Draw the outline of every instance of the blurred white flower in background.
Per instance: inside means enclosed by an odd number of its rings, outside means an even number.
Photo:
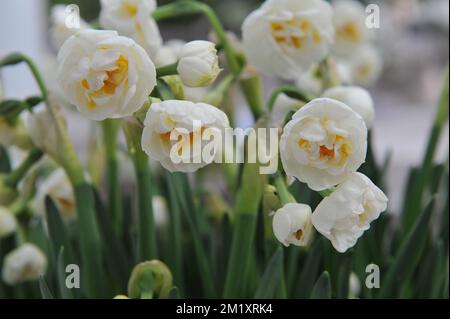
[[[332,7],[324,0],[306,0],[302,1],[290,0],[268,0],[258,9],[252,12],[245,20],[242,26],[243,44],[246,55],[250,63],[266,74],[273,75],[286,79],[296,79],[299,74],[308,70],[313,63],[320,62],[328,53],[334,37],[334,29],[332,21]]]
[[[113,30],[117,30],[120,35],[131,37],[146,50],[150,57],[154,57],[162,44],[162,39],[158,27],[151,14],[156,8],[157,4],[155,0],[101,0],[100,23],[104,29]]]
[[[150,108],[145,119],[141,145],[146,154],[153,159],[161,163],[163,167],[170,171],[193,172],[205,166],[211,162],[215,154],[211,157],[209,162],[204,162],[202,158],[195,158],[192,156],[202,156],[202,154],[193,154],[193,151],[186,150],[185,147],[191,147],[193,143],[199,142],[203,152],[203,141],[198,141],[194,140],[194,133],[202,134],[206,131],[222,130],[230,125],[226,114],[217,108],[208,104],[202,103],[194,103],[189,101],[175,100],[167,100],[159,103],[153,103]],[[180,162],[176,163],[172,160],[172,147],[176,147],[176,153],[188,163]],[[171,141],[171,133],[184,137],[189,143],[184,143],[177,141]],[[199,121],[201,128],[194,127],[195,121]],[[190,158],[183,158],[187,152]],[[185,129],[190,134],[181,131],[181,129]],[[200,129],[197,133],[194,129]]]
[[[219,63],[216,49],[214,43],[207,41],[197,40],[186,43],[181,50],[180,57],[177,67],[178,73],[184,85],[191,87],[202,87],[211,85],[215,81],[221,70],[219,67]]]
[[[369,87],[375,83],[381,75],[383,67],[383,61],[381,56],[377,49],[373,46],[368,44],[360,47],[355,51],[350,59],[344,61],[350,69],[353,84],[358,85],[365,87]]]
[[[55,158],[59,158],[60,147],[61,143],[59,134],[57,124],[53,116],[49,110],[45,105],[41,105],[35,108],[34,108],[32,113],[27,114],[25,124],[27,130],[31,139],[36,147]]]
[[[102,120],[108,118],[118,118],[128,116],[140,108],[148,98],[156,83],[156,68],[143,48],[131,39],[120,36],[114,31],[84,30],[67,40],[58,54],[59,65],[57,75],[59,85],[69,101],[77,107],[78,111],[91,120]]]
[[[348,106],[343,103],[333,99],[323,98],[317,98],[308,103],[295,113],[290,121],[284,127],[280,142],[280,154],[285,172],[290,177],[294,177],[302,182],[307,183],[310,188],[318,191],[326,189],[338,184],[344,180],[347,174],[356,171],[365,160],[367,145],[367,129],[362,118]]]
[[[16,231],[17,227],[17,221],[15,217],[11,211],[10,211],[5,207],[0,206],[0,240],[12,234]]]
[[[342,102],[348,106],[357,113],[363,118],[368,129],[370,129],[373,123],[375,115],[374,106],[373,100],[370,94],[366,89],[356,86],[337,86],[328,89],[323,93],[323,97],[335,99]]]
[[[38,186],[34,204],[34,211],[41,216],[45,216],[46,207],[45,206],[45,199],[48,195],[53,200],[59,211],[64,221],[73,221],[76,217],[76,209],[75,198],[72,186],[65,172],[62,168],[58,168],[48,175],[42,183]]]
[[[67,5],[56,5],[52,7],[51,12],[50,19],[51,23],[50,32],[51,39],[54,49],[59,50],[62,45],[68,38],[76,33],[81,30],[92,28],[89,24],[81,18],[79,18],[79,26],[68,26],[67,23],[68,14],[70,14],[67,10]]]
[[[336,250],[342,253],[355,245],[358,239],[366,230],[370,228],[370,223],[379,217],[382,212],[386,210],[388,200],[385,194],[367,177],[360,173],[352,173],[347,176],[346,180],[339,185],[333,193],[322,200],[313,212],[312,218],[312,222],[316,230],[329,239]]]
[[[35,244],[30,243],[23,244],[6,255],[3,262],[2,273],[2,278],[5,283],[9,285],[15,285],[25,281],[36,280],[45,274],[47,267],[47,259],[44,253]]]
[[[306,246],[312,237],[313,229],[311,219],[311,209],[308,205],[296,203],[288,203],[276,211],[273,217],[272,226],[275,237],[286,247],[292,244],[298,246]]]
[[[166,226],[169,220],[168,206],[167,203],[166,199],[162,196],[158,195],[156,195],[152,197],[152,205],[155,224],[158,227],[162,227]]]
[[[334,13],[333,18],[334,25],[336,32],[335,37],[335,41],[333,45],[333,52],[340,57],[346,57],[351,56],[358,47],[368,42],[371,38],[371,30],[365,25],[366,15],[365,8],[360,2],[352,0],[339,0],[334,2],[333,3],[333,9]]]

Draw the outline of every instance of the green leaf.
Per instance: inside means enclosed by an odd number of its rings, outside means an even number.
[[[270,260],[266,268],[262,277],[259,282],[259,284],[254,296],[255,299],[267,299],[274,298],[276,292],[280,285],[282,279],[283,263],[283,251],[281,247],[278,247],[273,255]]]
[[[180,299],[179,291],[178,287],[173,287],[170,291],[168,297],[168,299]]]
[[[111,217],[105,210],[98,193],[94,188],[95,211],[96,211],[100,233],[105,251],[105,258],[107,261],[109,267],[116,276],[119,282],[119,285],[123,287],[127,282],[130,270],[131,270],[132,266],[129,262],[129,258],[126,254],[125,249],[122,242],[118,240],[113,228]]]
[[[72,299],[73,297],[71,290],[67,288],[65,281],[66,279],[66,274],[65,272],[66,264],[64,256],[64,247],[61,247],[58,254],[57,259],[56,265],[57,269],[57,274],[58,290],[59,294],[62,299]]]
[[[331,299],[331,285],[330,276],[328,272],[324,271],[316,282],[312,290],[310,299]]]
[[[308,298],[313,287],[319,271],[320,262],[322,257],[321,241],[317,239],[311,248],[308,254],[302,269],[300,275],[297,287],[296,295],[300,298]]]
[[[49,236],[51,240],[51,244],[53,249],[54,256],[58,256],[60,251],[61,247],[65,247],[65,253],[66,259],[64,260],[68,263],[71,263],[75,261],[75,257],[70,241],[66,227],[62,220],[58,209],[51,198],[47,196],[45,199],[46,214]]]
[[[42,298],[45,299],[54,299],[53,295],[50,290],[44,278],[45,277],[40,277],[39,280],[39,286]]]
[[[0,146],[0,173],[7,173],[11,171],[11,165],[9,155],[5,147],[1,145]]]
[[[431,130],[425,154],[422,162],[422,166],[417,176],[416,180],[414,196],[410,197],[410,213],[409,211],[410,218],[408,218],[405,227],[406,234],[413,225],[421,211],[425,191],[429,185],[432,179],[434,155],[443,129],[448,120],[449,112],[449,80],[448,67],[447,65],[445,77],[437,111],[435,117],[432,129]]]
[[[190,211],[186,201],[182,200],[185,189],[182,181],[179,174],[169,174],[170,178],[169,189],[172,188],[171,192],[177,195],[176,197],[181,205],[182,210],[187,221],[194,247],[195,256],[201,277],[201,281],[205,296],[212,297],[216,296],[216,289],[212,274],[211,266],[207,257],[205,248],[199,234],[198,227],[195,222],[192,215],[192,211]]]
[[[382,278],[379,296],[381,298],[393,297],[394,289],[405,279],[405,277],[412,274],[421,258],[429,233],[429,223],[433,209],[435,200],[433,197],[422,214],[401,244],[396,254],[396,257],[389,268],[384,280]]]
[[[340,257],[340,261],[338,267],[338,271],[337,294],[337,298],[341,299],[345,299],[348,298],[349,292],[349,281],[352,265],[352,254],[353,253],[349,252]]]

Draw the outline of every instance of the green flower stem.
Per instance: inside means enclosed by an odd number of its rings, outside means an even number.
[[[233,74],[229,74],[224,78],[223,78],[221,82],[207,95],[205,100],[209,103],[215,106],[220,107],[224,98],[231,86],[234,82],[236,78]]]
[[[278,173],[275,178],[275,181],[274,181],[281,203],[283,206],[293,201],[291,199],[292,197],[289,193],[288,189],[287,189],[285,181],[281,173]]]
[[[237,298],[242,297],[242,294],[246,287],[249,279],[245,276],[249,263],[249,259],[252,254],[252,249],[255,236],[257,217],[264,187],[264,183],[259,172],[259,164],[244,163],[241,185],[236,196],[236,202],[234,212],[233,238],[232,239],[230,255],[228,264],[223,295],[224,298]]]
[[[102,122],[103,138],[106,153],[107,165],[107,176],[108,190],[109,210],[112,218],[115,231],[118,236],[121,230],[123,217],[122,204],[122,197],[119,183],[117,151],[117,139],[120,126],[120,122],[116,120],[106,120]]]
[[[240,64],[234,51],[227,38],[226,34],[222,25],[218,18],[212,9],[206,4],[190,0],[186,0],[182,1],[176,1],[176,2],[158,7],[152,14],[153,18],[157,21],[195,14],[202,14],[206,16],[217,36],[221,46],[223,49],[232,73],[236,75],[240,72],[241,68]]]
[[[250,77],[241,79],[240,82],[241,89],[249,105],[255,120],[260,117],[263,111],[262,83],[260,75],[255,75]]]
[[[324,198],[330,195],[334,192],[335,189],[333,188],[328,188],[330,189],[321,190],[323,191],[318,191],[319,194]]]
[[[152,178],[147,155],[142,151],[140,138],[142,134],[142,128],[130,122],[125,122],[123,126],[130,156],[132,157],[137,181],[138,195],[138,261],[140,262],[152,259],[157,258],[156,231],[154,221],[152,202]]]
[[[26,63],[29,68],[31,71],[38,85],[42,95],[42,99],[44,100],[46,99],[48,95],[48,91],[46,86],[41,75],[33,61],[28,57],[20,53],[13,53],[9,55],[0,60],[0,68],[4,66],[10,65],[14,65],[22,62]]]
[[[20,181],[34,164],[41,158],[43,154],[41,150],[37,149],[32,149],[29,153],[27,157],[20,165],[20,166],[13,171],[6,177],[5,182],[9,187],[15,188]]]
[[[158,78],[160,77],[172,75],[177,75],[178,73],[177,69],[178,63],[174,63],[174,64],[167,65],[165,66],[159,67],[156,69],[156,73]]]
[[[293,86],[285,85],[279,87],[273,91],[269,99],[268,103],[268,107],[269,111],[272,111],[276,101],[279,95],[284,93],[285,94],[291,98],[293,98],[302,101],[306,103],[312,100],[314,97],[308,95],[302,92],[297,88]]]

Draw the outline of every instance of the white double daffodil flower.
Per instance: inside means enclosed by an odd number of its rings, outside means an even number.
[[[229,127],[229,121],[225,113],[217,108],[208,104],[179,100],[167,100],[162,102],[152,104],[148,112],[144,123],[144,127],[141,144],[143,149],[149,157],[161,163],[163,167],[172,172],[176,171],[185,172],[193,172],[205,166],[213,161],[218,149],[213,148],[208,160],[205,161],[203,150],[205,146],[205,136],[214,139],[218,135],[214,135],[225,128]],[[197,144],[200,148],[196,148]],[[195,152],[195,148],[199,151]]]
[[[369,228],[372,221],[378,218],[381,213],[386,210],[388,200],[385,194],[364,175],[360,173],[353,173],[348,175],[345,181],[340,184],[332,194],[324,198],[316,208],[312,216],[312,222],[317,231],[329,239],[336,250],[340,252],[344,252],[355,245],[359,237]]]
[[[134,40],[120,36],[114,31],[84,30],[71,37],[65,42],[58,55],[59,66],[57,73],[57,78],[61,89],[71,104],[75,105],[80,113],[92,120],[103,120],[109,118],[118,118],[128,116],[138,110],[148,98],[156,83],[156,71],[153,63],[143,48],[137,44]]]
[[[334,2],[333,3],[334,17],[333,19],[336,32],[335,35],[335,41],[333,47],[333,52],[337,55],[343,57],[348,57],[352,55],[357,48],[371,40],[372,36],[369,29],[365,24],[366,16],[365,9],[363,5],[357,1],[351,0],[339,0]]]
[[[280,155],[285,172],[290,177],[294,177],[302,182],[307,183],[310,188],[317,191],[324,190],[338,184],[344,180],[347,174],[356,171],[365,159],[367,147],[367,129],[362,117],[345,104],[336,100],[327,98],[318,98],[308,103],[295,113],[290,121],[285,125],[280,141]]]
[[[101,0],[100,23],[103,28],[109,30],[117,30],[119,34],[133,39],[146,50],[150,57],[154,58],[158,50],[162,44],[162,40],[158,26],[150,14],[155,10],[157,5],[155,0]]]
[[[306,72],[313,63],[320,62],[328,53],[334,37],[334,33],[332,8],[326,1],[320,0],[267,0],[261,7],[250,14],[245,20],[242,27],[243,43],[244,50],[250,63],[268,75],[274,75],[286,79],[296,79],[301,72]]]

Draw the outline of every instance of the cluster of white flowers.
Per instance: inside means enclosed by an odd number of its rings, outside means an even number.
[[[286,125],[280,140],[280,154],[285,172],[291,179],[295,178],[305,183],[313,190],[324,191],[337,185],[336,189],[319,204],[313,213],[301,204],[289,204],[278,210],[273,218],[273,230],[278,240],[284,244],[306,245],[312,233],[309,226],[312,223],[316,229],[331,241],[336,250],[343,252],[355,245],[357,240],[370,225],[387,207],[387,196],[364,175],[356,172],[365,159],[367,144],[367,129],[363,118],[351,108],[342,102],[329,98],[319,98],[310,102],[297,111]],[[327,94],[336,95],[349,104],[355,102],[352,97],[348,98],[339,96],[340,88],[335,88]],[[361,92],[359,103],[371,103],[371,99]]]
[[[386,207],[387,198],[369,179],[356,171],[365,161],[367,146],[367,130],[372,126],[374,119],[373,101],[368,91],[358,86],[344,86],[337,83],[368,86],[378,77],[381,69],[381,59],[371,45],[373,37],[366,25],[364,8],[355,1],[336,1],[331,5],[323,0],[269,0],[247,17],[242,26],[242,49],[249,64],[265,74],[293,81],[308,92],[320,97],[305,104],[296,104],[297,111],[284,126],[279,145],[280,155],[284,170],[291,181],[296,178],[318,192],[336,187],[332,194],[325,198],[313,213],[308,205],[290,203],[278,210],[273,217],[274,234],[282,244],[307,245],[313,233],[313,227],[329,239],[338,251],[343,252],[355,244],[357,239]],[[148,0],[101,0],[100,26],[109,30],[86,30],[86,26],[69,37],[59,51],[57,76],[59,85],[67,100],[89,119],[98,120],[131,116],[142,107],[157,84],[157,67],[175,67],[179,78],[184,87],[206,87],[214,82],[221,70],[215,44],[209,41],[169,42],[163,43],[157,26],[151,14],[156,9],[156,2]],[[218,150],[213,149],[209,161],[194,157],[202,153],[203,141],[198,145],[200,153],[185,153],[186,148],[195,147],[194,135],[213,135],[210,131],[220,131],[230,126],[227,115],[215,106],[183,100],[167,100],[150,104],[143,126],[141,145],[145,153],[169,171],[193,172],[212,162]],[[69,203],[73,210],[73,194],[65,185],[64,176],[59,176],[44,193],[49,194],[55,185],[58,191],[52,195],[59,206]],[[276,117],[283,118],[288,110],[283,108]],[[325,60],[329,74],[322,74]],[[174,161],[174,151],[182,161]],[[202,123],[200,127],[195,127],[194,122]],[[171,138],[180,137],[184,142]]]

